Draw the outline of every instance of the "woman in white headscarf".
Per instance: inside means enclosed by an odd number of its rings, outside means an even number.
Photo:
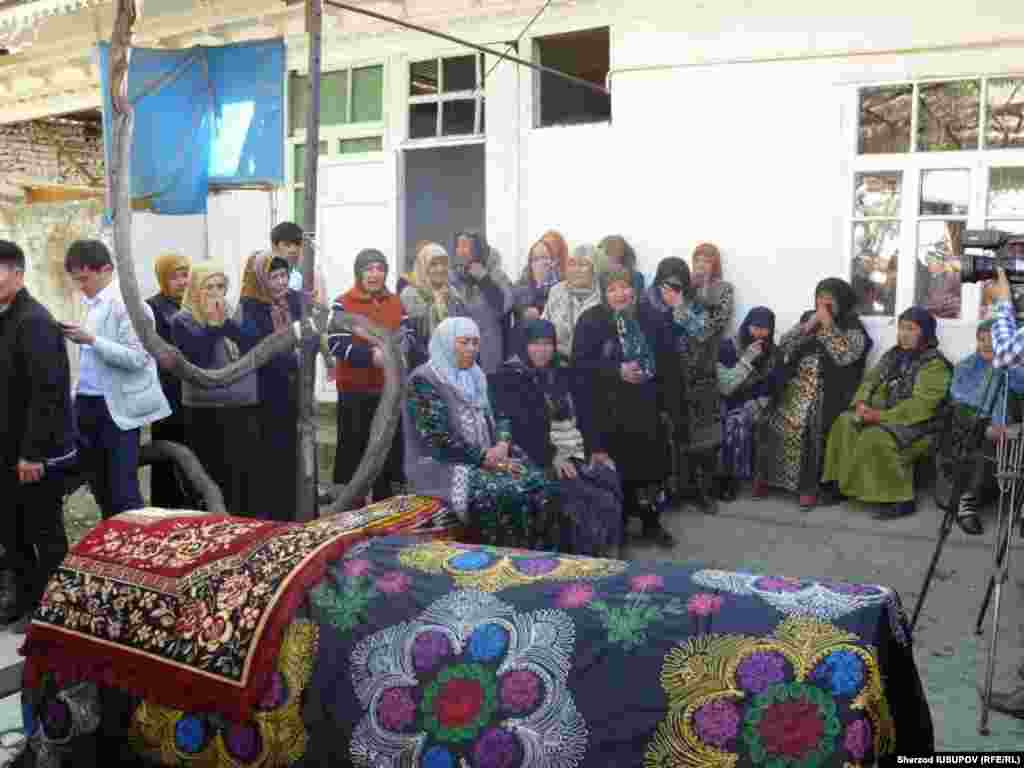
[[[444,498],[483,543],[526,548],[545,548],[549,542],[557,540],[559,507],[555,497],[558,487],[547,480],[543,470],[531,464],[524,453],[512,444],[508,424],[496,421],[488,396],[488,380],[476,361],[480,346],[480,330],[472,318],[447,318],[435,328],[429,344],[430,359],[410,374],[404,418],[405,468],[410,492]]]

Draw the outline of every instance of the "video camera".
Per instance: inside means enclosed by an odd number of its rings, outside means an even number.
[[[1024,286],[1024,236],[1012,234],[998,230],[965,230],[961,235],[960,273],[961,283],[974,283],[997,278],[996,269],[1003,268],[1011,285]],[[983,253],[968,253],[968,248]]]

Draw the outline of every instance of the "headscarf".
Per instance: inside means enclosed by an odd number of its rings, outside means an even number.
[[[436,243],[426,241],[417,252],[413,274],[411,281],[425,300],[429,299],[429,328],[433,329],[448,316],[448,305],[449,285],[446,279],[442,287],[436,288],[432,285],[429,276],[429,267],[440,258],[450,263],[448,254],[442,246]]]
[[[487,382],[486,377],[479,365],[475,363],[468,369],[459,368],[456,361],[455,348],[456,339],[461,337],[480,338],[479,328],[472,319],[465,317],[446,318],[438,325],[431,337],[429,344],[429,364],[436,374],[446,383],[455,389],[469,405],[479,408],[488,407]]]
[[[818,283],[815,290],[815,299],[819,294],[827,293],[833,297],[837,310],[833,319],[834,323],[839,327],[846,330],[856,326],[863,327],[856,312],[857,296],[851,285],[846,281],[839,278],[827,278]],[[812,309],[801,318],[802,323],[815,313]]]
[[[487,244],[482,234],[472,230],[464,230],[456,233],[453,237],[451,255],[452,267],[461,272],[465,271],[473,262],[478,262],[487,267]],[[457,247],[459,239],[468,239],[471,243],[471,251],[470,260],[466,264],[454,263],[456,260]]]
[[[992,424],[1005,425],[1005,399],[1004,390],[1007,385],[1006,375],[995,369],[990,361],[985,361],[976,351],[958,363],[955,367],[950,389],[950,399],[957,403],[968,406],[983,416],[991,416]],[[990,330],[995,320],[986,320],[978,325],[977,334]],[[993,382],[995,376],[1000,377]]]
[[[271,305],[271,314],[273,325],[275,331],[286,326],[291,318],[286,293],[276,300],[272,298],[269,282],[269,272],[279,268],[287,269],[289,265],[286,259],[275,255],[270,251],[257,251],[249,257],[244,270],[240,297],[254,300]]]
[[[926,308],[919,306],[912,306],[903,312],[898,318],[900,322],[908,320],[918,325],[921,330],[921,335],[918,348],[915,352],[919,352],[938,345],[938,339],[936,335],[937,322],[935,318]]]
[[[357,255],[354,264],[354,273],[355,279],[361,290],[365,290],[363,286],[363,272],[372,264],[382,264],[386,273],[388,269],[388,263],[386,258],[383,253],[376,249],[362,249]]]
[[[226,282],[228,281],[227,273],[219,263],[202,261],[197,263],[192,267],[184,299],[182,303],[182,310],[189,313],[198,325],[209,326],[214,325],[207,316],[202,291],[204,284],[211,278],[217,276],[223,276]]]
[[[721,255],[718,247],[711,243],[701,243],[694,250],[691,260],[694,267],[694,282],[697,287],[701,288],[712,285],[721,280],[722,275],[721,264]],[[705,257],[709,262],[709,271],[702,273],[698,273],[695,268],[696,262],[699,257]]]
[[[754,340],[749,330],[753,326],[769,329],[769,336],[764,340],[765,344],[761,359],[767,359],[774,349],[775,315],[770,308],[763,306],[758,306],[751,309],[741,324],[738,334],[738,338],[742,349],[746,349]]]
[[[567,377],[558,373],[559,361],[559,352],[555,352],[548,366],[542,369],[536,367],[530,358],[527,348],[529,344],[545,339],[550,340],[557,351],[557,333],[554,324],[544,319],[535,319],[523,324],[523,347],[522,356],[525,369],[532,376],[543,393],[551,418],[558,421],[572,418],[572,408]]]
[[[613,244],[621,246],[623,252],[622,265],[632,271],[636,270],[636,256],[633,248],[623,236],[619,235],[611,235],[602,239],[598,246],[599,250],[603,253],[603,263],[605,268],[609,268],[607,251]]]
[[[161,294],[175,303],[181,303],[183,295],[175,295],[170,292],[169,282],[174,272],[179,269],[191,269],[191,260],[187,256],[173,252],[169,252],[160,255],[156,258],[154,266]]]
[[[589,244],[580,244],[575,247],[572,254],[576,260],[583,260],[589,262],[591,266],[591,284],[589,288],[579,288],[575,287],[569,282],[567,268],[563,273],[567,289],[573,297],[582,300],[591,294],[597,287],[597,280],[598,276],[597,269],[597,249],[593,246]]]
[[[560,274],[564,276],[566,273],[569,250],[567,243],[561,233],[552,229],[544,233],[541,238],[548,246],[558,268]]]
[[[683,292],[684,296],[690,296],[691,276],[690,268],[683,259],[675,257],[669,257],[662,260],[658,266],[653,284],[654,288],[660,288],[662,284],[666,283],[672,278],[676,278],[683,288]]]
[[[529,249],[527,261],[520,280],[520,285],[534,288],[546,295],[552,286],[561,280],[562,271],[559,259],[553,255],[551,244],[542,239],[535,242]],[[549,268],[543,280],[539,283],[535,282],[533,272],[533,252],[539,245],[543,245],[549,257]]]

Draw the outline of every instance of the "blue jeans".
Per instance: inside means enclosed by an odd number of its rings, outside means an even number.
[[[128,510],[140,509],[145,506],[138,483],[138,463],[140,443],[140,429],[121,430],[113,421],[103,396],[77,395],[75,406],[80,444],[80,465],[87,477],[104,519]]]

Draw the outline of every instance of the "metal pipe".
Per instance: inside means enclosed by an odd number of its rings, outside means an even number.
[[[514,62],[518,64],[565,80],[590,89],[610,97],[610,91],[599,84],[524,59],[441,32],[400,19],[334,0],[323,0],[324,5],[348,11],[440,38],[499,58]]]

